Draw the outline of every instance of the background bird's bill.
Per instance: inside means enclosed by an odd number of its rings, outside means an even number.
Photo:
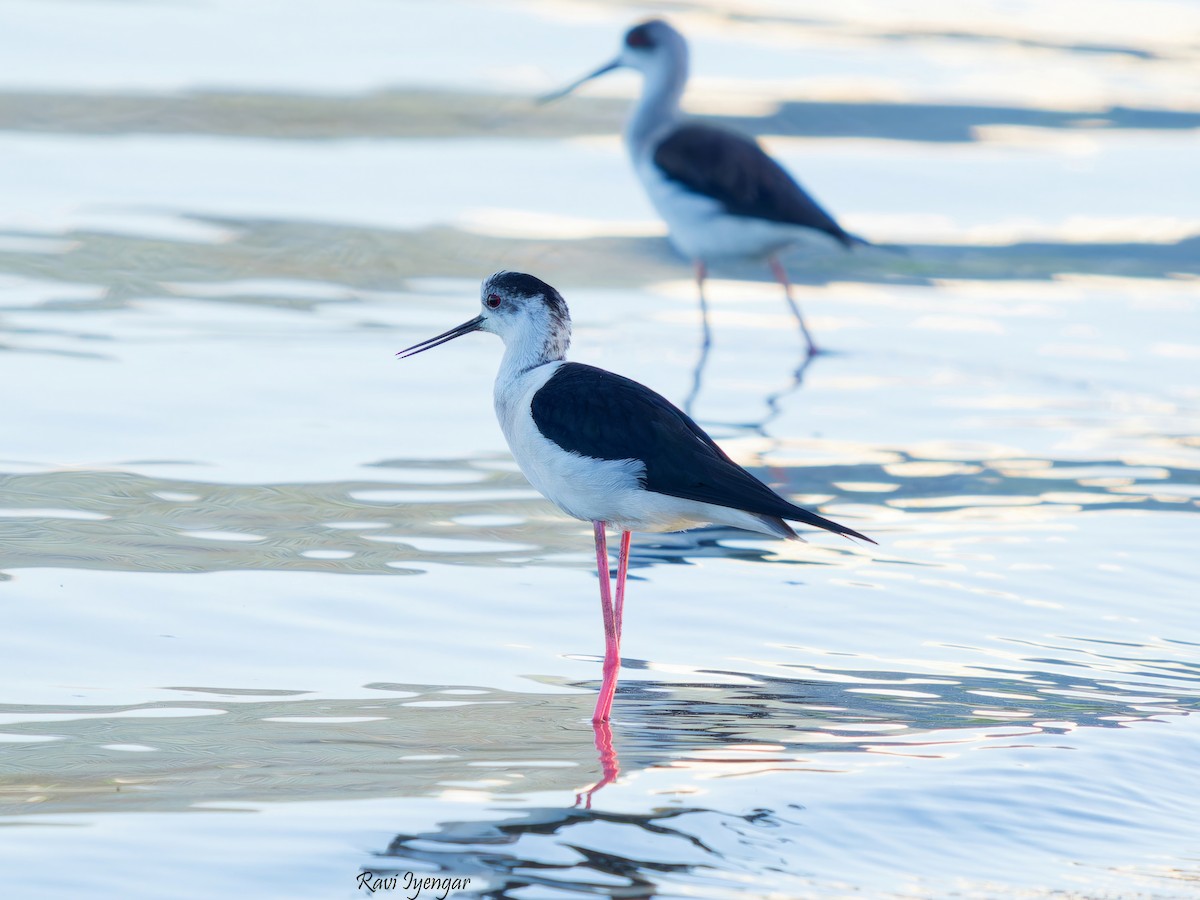
[[[406,358],[445,343],[454,339],[481,329],[484,317],[480,315],[441,334],[411,346],[397,353],[397,358]]]
[[[572,83],[566,87],[543,95],[536,99],[536,103],[542,105],[555,101],[571,93],[587,82],[603,75],[622,66],[620,59],[615,59]]]

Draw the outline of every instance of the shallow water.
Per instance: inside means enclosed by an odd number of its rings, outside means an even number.
[[[641,7],[628,6],[352,3],[291,14],[281,5],[9,4],[15,68],[0,76],[0,185],[0,416],[0,887],[11,897],[364,897],[363,874],[470,878],[452,897],[1196,896],[1200,886],[1200,793],[1195,784],[1200,678],[1195,525],[1200,499],[1200,192],[1193,3],[1031,7],[1018,23],[1004,3],[932,6],[910,22],[876,5],[688,4],[677,20],[695,39],[695,108],[757,132],[851,228],[909,249],[789,259],[814,331],[830,351],[801,368],[798,338],[769,274],[752,265],[717,270],[711,289],[715,344],[701,355],[694,291],[627,167],[616,136],[630,78],[540,112],[526,99],[604,60]],[[589,526],[559,516],[516,471],[490,409],[498,342],[480,335],[399,364],[393,352],[474,315],[479,279],[499,267],[532,270],[564,289],[576,323],[573,358],[617,369],[686,404],[732,455],[782,492],[877,538],[870,548],[818,533],[801,545],[723,529],[636,537],[612,734],[590,725],[603,645]],[[86,40],[100,28],[116,35],[120,58]],[[222,39],[222,58],[194,49]]]

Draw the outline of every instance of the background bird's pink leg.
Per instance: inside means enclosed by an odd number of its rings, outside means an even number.
[[[793,297],[791,284],[784,268],[775,256],[771,256],[768,261],[775,277],[784,289],[785,297],[790,308],[798,323],[807,344],[808,352],[810,356],[820,352],[808,329],[799,306]]]
[[[594,530],[604,625],[605,629],[605,657],[603,667],[603,679],[593,718],[593,722],[608,721],[615,693],[619,663],[619,635],[612,601],[609,565],[605,529],[606,523],[602,521],[594,521]]]

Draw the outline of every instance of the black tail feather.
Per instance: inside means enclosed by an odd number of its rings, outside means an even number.
[[[787,518],[797,521],[841,535],[862,540],[872,544],[877,545],[876,541],[852,529],[796,506],[791,506],[790,512],[786,513]]]

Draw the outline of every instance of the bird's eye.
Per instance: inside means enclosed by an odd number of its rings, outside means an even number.
[[[485,302],[487,307],[491,309],[495,309],[499,307],[502,301],[500,295],[493,293],[488,295]]]
[[[630,30],[627,34],[625,41],[626,45],[632,48],[648,48],[653,46],[653,41],[650,36],[648,30],[643,27],[638,27]]]

